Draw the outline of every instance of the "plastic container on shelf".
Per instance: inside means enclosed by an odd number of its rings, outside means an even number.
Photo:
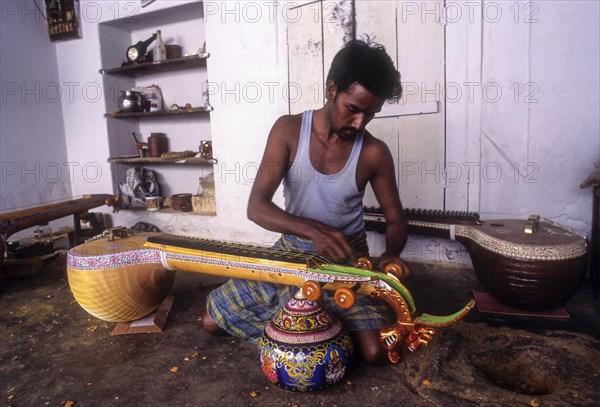
[[[152,84],[152,85],[145,87],[144,93],[144,97],[149,105],[150,105],[149,110],[150,112],[163,111],[163,101],[161,89],[158,85]]]

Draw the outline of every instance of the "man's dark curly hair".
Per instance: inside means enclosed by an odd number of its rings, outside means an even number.
[[[336,84],[338,91],[346,92],[353,83],[357,83],[361,85],[377,97],[383,100],[394,101],[399,100],[402,94],[402,87],[400,79],[400,74],[396,69],[384,46],[367,39],[366,41],[360,40],[353,40],[347,43],[335,56],[332,62],[327,78]]]

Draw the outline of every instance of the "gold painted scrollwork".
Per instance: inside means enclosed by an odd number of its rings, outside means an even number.
[[[383,346],[387,349],[389,360],[393,363],[397,363],[400,359],[405,348],[413,350],[422,344],[427,344],[435,331],[431,328],[416,330],[406,302],[395,290],[376,289],[371,294],[372,297],[381,299],[388,303],[392,308],[396,317],[396,323],[382,328],[380,331],[380,339]]]
[[[388,358],[392,363],[396,363],[401,359],[403,352],[407,349],[411,351],[415,351],[423,345],[427,346],[435,333],[435,328],[449,325],[456,322],[462,318],[475,306],[475,302],[472,300],[462,309],[451,315],[440,317],[424,314],[414,319],[412,317],[405,299],[396,291],[380,288],[373,290],[370,294],[371,296],[385,301],[390,305],[395,313],[396,318],[396,322],[391,325],[383,327],[380,331],[380,340],[382,344],[388,351]]]

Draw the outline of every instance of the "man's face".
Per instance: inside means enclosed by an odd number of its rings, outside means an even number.
[[[336,86],[331,81],[328,85],[328,99],[331,103],[330,118],[334,131],[338,136],[352,138],[364,130],[366,126],[380,110],[385,101],[378,98],[361,85],[357,83],[352,84],[346,91],[342,92],[338,91]]]

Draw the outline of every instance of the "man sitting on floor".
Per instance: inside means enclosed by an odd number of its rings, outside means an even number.
[[[357,257],[368,255],[363,212],[363,198],[366,185],[370,183],[386,220],[386,248],[380,259],[380,268],[391,262],[402,263],[398,256],[407,241],[407,222],[399,197],[392,156],[386,144],[369,133],[365,127],[381,109],[386,100],[399,100],[402,91],[399,74],[384,48],[380,44],[355,40],[349,43],[334,56],[326,84],[326,104],[318,110],[280,117],[272,127],[248,203],[248,218],[262,227],[283,234],[273,248],[317,254],[336,262],[355,263]],[[248,341],[259,341],[266,323],[290,300],[298,287],[232,279],[210,294],[207,300],[207,309],[202,318],[204,328],[211,333],[225,332]],[[330,294],[324,292],[321,304],[340,318],[352,334],[360,356],[369,364],[383,364],[388,356],[379,339],[379,329],[390,322],[388,305],[366,297],[358,297],[355,305],[349,309],[339,308]],[[282,181],[284,185],[285,211],[273,203],[273,196]]]

